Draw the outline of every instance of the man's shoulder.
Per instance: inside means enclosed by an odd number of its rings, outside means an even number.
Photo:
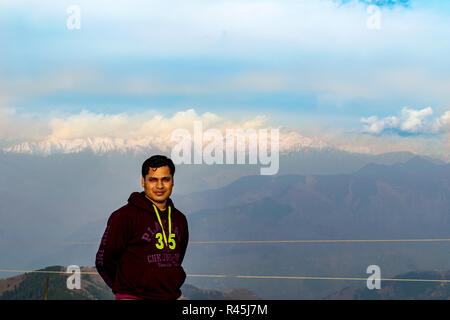
[[[173,210],[175,215],[177,215],[182,219],[187,221],[186,215],[179,209],[174,206],[173,205]]]
[[[123,212],[128,214],[130,213],[134,213],[136,212],[138,208],[133,204],[129,202],[125,204],[121,207],[119,208],[114,212],[118,212],[122,213]]]
[[[136,207],[129,203],[128,203],[117,209],[113,212],[111,213],[110,218],[117,217],[124,217],[132,215],[136,212]]]

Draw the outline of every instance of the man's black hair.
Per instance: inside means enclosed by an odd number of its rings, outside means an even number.
[[[169,158],[163,155],[154,155],[143,162],[142,167],[142,176],[144,179],[149,172],[149,168],[158,168],[164,166],[168,166],[170,170],[170,172],[173,178],[175,171],[175,166],[172,160]]]

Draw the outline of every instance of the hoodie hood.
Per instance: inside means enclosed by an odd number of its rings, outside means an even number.
[[[145,197],[145,192],[143,191],[141,192],[133,192],[130,196],[128,200],[129,203],[134,205],[135,206],[151,212],[154,212],[153,204],[150,200]],[[167,205],[172,207],[172,211],[174,208],[174,206],[172,201],[170,197],[167,200]]]

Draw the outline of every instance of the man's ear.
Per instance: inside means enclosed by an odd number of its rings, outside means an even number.
[[[144,178],[141,178],[142,187],[144,188],[145,182]]]

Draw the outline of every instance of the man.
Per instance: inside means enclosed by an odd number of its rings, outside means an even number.
[[[174,183],[175,167],[171,159],[161,155],[155,155],[146,160],[142,166],[142,180],[143,192],[133,192],[128,199],[128,203],[111,214],[97,253],[95,263],[98,271],[107,285],[111,288],[117,300],[132,299],[173,300],[181,296],[180,288],[185,281],[186,275],[181,265],[186,251],[189,237],[187,220],[184,214],[175,208],[170,197]]]

